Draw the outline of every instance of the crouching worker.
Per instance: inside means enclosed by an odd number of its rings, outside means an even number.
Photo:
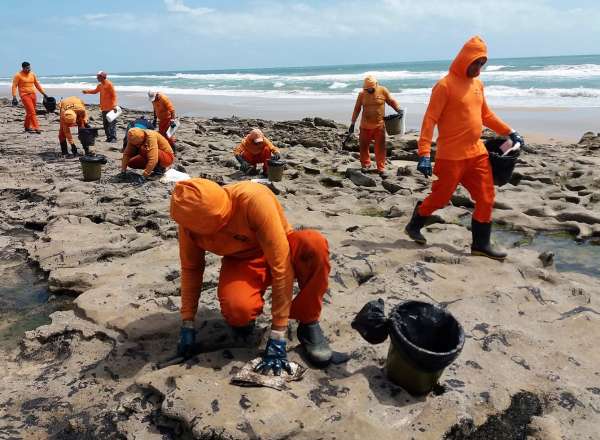
[[[267,174],[269,159],[277,160],[280,158],[279,151],[264,135],[260,129],[253,129],[234,150],[235,159],[240,163],[240,170],[250,175],[257,174],[256,164],[263,163],[263,175]]]
[[[289,319],[299,320],[297,335],[311,362],[320,365],[328,364],[333,354],[319,324],[323,298],[328,288],[328,279],[330,270],[328,244],[326,240],[319,232],[312,230],[293,230],[285,217],[282,207],[269,189],[258,183],[242,182],[221,187],[214,182],[203,179],[191,179],[177,183],[172,194],[170,212],[171,216],[179,225],[179,241],[181,268],[181,316],[183,321],[178,348],[179,355],[188,357],[196,336],[194,326],[205,266],[206,251],[222,256],[218,290],[221,311],[226,321],[239,334],[248,335],[252,332],[256,318],[262,313],[264,302],[263,296],[268,286],[272,286],[272,312],[271,331],[261,363],[256,368],[263,373],[273,370],[276,375],[283,369],[289,369],[286,352],[286,333]],[[294,278],[298,281],[300,292],[292,299]]]
[[[59,104],[60,120],[60,124],[58,137],[62,155],[68,155],[68,149],[67,142],[71,145],[71,154],[78,155],[77,148],[74,142],[70,129],[72,127],[76,126],[79,128],[89,127],[88,115],[87,114],[84,103],[80,98],[73,96],[63,99]],[[83,146],[85,154],[89,154],[89,146]]]
[[[127,145],[123,153],[121,171],[126,172],[127,168],[144,169],[143,176],[146,178],[151,176],[159,176],[163,175],[166,169],[173,164],[175,156],[168,141],[159,133],[153,130],[137,128],[131,128],[127,134]]]
[[[410,222],[404,230],[417,243],[423,244],[427,241],[420,231],[434,211],[447,205],[459,182],[468,190],[475,203],[475,207],[472,217],[472,254],[502,260],[506,257],[506,253],[492,246],[490,240],[492,224],[492,213],[495,196],[493,177],[487,150],[480,138],[484,125],[504,136],[509,136],[514,143],[524,144],[523,138],[498,117],[487,105],[482,82],[478,79],[481,69],[487,60],[487,49],[483,40],[478,37],[474,37],[467,41],[451,65],[449,73],[434,86],[429,104],[423,120],[418,147],[419,162],[416,169],[428,177],[435,173],[438,179],[433,182],[431,193],[423,202],[417,203]],[[433,132],[436,125],[438,129],[437,148],[435,166],[432,171],[430,155]]]

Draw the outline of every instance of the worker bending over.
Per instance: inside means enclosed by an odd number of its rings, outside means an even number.
[[[264,135],[260,129],[253,129],[234,150],[235,159],[240,163],[240,169],[244,172],[252,175],[257,173],[256,164],[263,163],[263,174],[267,176],[268,164],[269,159],[277,160],[280,158],[279,151]]]
[[[76,146],[71,133],[70,128],[76,126],[79,128],[89,127],[89,121],[84,102],[79,98],[74,96],[63,99],[59,104],[59,122],[60,124],[58,137],[62,155],[68,155],[67,141],[71,146],[71,152],[74,156],[78,154]],[[83,147],[85,154],[89,154],[89,147],[83,144]]]
[[[127,145],[123,153],[122,160],[121,171],[126,172],[127,168],[144,169],[143,176],[146,178],[151,176],[159,176],[163,175],[166,169],[173,164],[175,156],[173,151],[167,140],[159,133],[150,129],[132,128],[128,131],[127,138]]]

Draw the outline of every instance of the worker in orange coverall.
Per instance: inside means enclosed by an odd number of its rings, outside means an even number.
[[[47,99],[47,95],[38,81],[36,75],[31,70],[30,62],[23,62],[21,71],[15,74],[12,83],[12,105],[16,106],[18,102],[16,95],[18,89],[20,97],[26,112],[24,127],[25,132],[40,134],[41,132],[36,115],[36,105],[37,101],[36,94],[36,89]]]
[[[279,150],[272,144],[270,140],[265,137],[261,130],[257,129],[253,129],[234,150],[235,159],[239,162],[241,170],[248,174],[257,174],[256,165],[262,162],[263,166],[263,175],[267,174],[269,159],[278,160],[280,157]]]
[[[171,101],[165,94],[153,91],[148,91],[148,99],[152,102],[154,113],[153,125],[156,127],[157,119],[158,121],[158,130],[169,142],[173,148],[175,144],[175,137],[167,138],[167,131],[170,126],[174,125],[175,116],[175,109]]]
[[[132,128],[128,131],[127,138],[127,145],[123,153],[121,171],[126,173],[127,167],[144,170],[143,175],[146,178],[151,176],[159,176],[163,175],[166,169],[173,164],[175,156],[173,151],[167,140],[159,133],[153,130],[137,128]]]
[[[107,79],[107,73],[103,71],[99,71],[96,77],[99,84],[93,89],[83,90],[82,94],[100,94],[100,107],[102,115],[103,125],[107,142],[113,143],[117,142],[116,131],[116,119],[111,122],[110,123],[106,117],[107,113],[113,110],[116,111],[117,103],[117,94],[111,81]]]
[[[272,287],[272,319],[271,332],[262,361],[256,370],[266,373],[272,369],[276,375],[283,369],[289,370],[286,352],[286,334],[289,319],[299,320],[297,335],[311,362],[318,365],[328,365],[333,355],[319,324],[323,298],[327,290],[330,269],[328,243],[317,230],[292,230],[280,204],[268,188],[258,183],[242,182],[221,187],[212,181],[196,178],[177,183],[172,194],[170,212],[172,217],[179,225],[179,242],[181,266],[181,316],[183,321],[177,353],[185,357],[194,343],[196,334],[194,326],[205,266],[206,251],[222,256],[218,292],[218,296],[224,318],[239,335],[248,335],[253,331],[255,320],[262,312],[264,304],[263,296],[268,286]],[[299,293],[292,299],[294,278],[298,281]]]
[[[386,103],[392,107],[397,113],[402,113],[399,104],[392,96],[386,87],[378,85],[377,79],[370,75],[364,78],[363,89],[358,95],[355,105],[349,129],[350,133],[354,132],[355,124],[358,117],[362,110],[359,139],[361,168],[364,173],[372,166],[369,151],[370,142],[374,142],[374,148],[377,168],[377,172],[381,175],[385,175],[386,147],[385,143],[386,139],[385,125],[384,120]]]
[[[84,102],[78,97],[73,96],[63,99],[59,104],[59,122],[60,124],[58,137],[61,148],[61,152],[64,156],[68,155],[67,142],[71,145],[71,152],[74,156],[78,154],[70,129],[70,127],[78,126],[78,128],[89,127],[89,121]],[[83,146],[85,154],[89,154],[89,147]]]
[[[487,151],[480,138],[484,125],[504,136],[509,136],[513,143],[524,145],[523,138],[499,118],[487,105],[482,82],[478,79],[481,69],[487,60],[487,48],[483,40],[476,36],[467,41],[451,65],[449,73],[434,86],[429,104],[423,120],[418,147],[419,162],[416,169],[428,177],[434,174],[438,177],[433,183],[430,195],[416,205],[411,220],[404,230],[416,243],[425,244],[426,240],[420,230],[434,211],[447,205],[458,184],[462,184],[469,192],[476,204],[472,217],[472,254],[502,260],[506,257],[506,253],[496,248],[490,243],[492,214],[495,196],[493,177]],[[430,155],[433,132],[436,124],[438,128],[437,148],[434,168],[432,171]]]

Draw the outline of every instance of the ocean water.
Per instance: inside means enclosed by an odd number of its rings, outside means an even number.
[[[332,97],[354,99],[365,75],[374,74],[382,85],[386,86],[402,103],[428,103],[431,88],[437,80],[446,74],[451,61],[436,61],[354,65],[253,69],[118,73],[109,72],[109,77],[120,91],[146,91],[151,88],[174,94],[269,97],[282,99],[301,98],[323,99]],[[486,86],[486,96],[490,104],[523,107],[600,107],[600,55],[490,59],[481,76]],[[48,86],[78,89],[91,87],[96,85],[95,73],[45,76],[40,71],[38,75],[41,82]],[[11,79],[3,76],[0,80],[0,85],[9,85]]]

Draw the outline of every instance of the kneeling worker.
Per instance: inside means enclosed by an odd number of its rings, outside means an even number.
[[[240,169],[247,174],[256,174],[256,164],[263,163],[263,174],[267,175],[268,165],[268,161],[272,158],[276,160],[280,157],[278,149],[272,144],[270,140],[265,137],[261,130],[257,129],[253,129],[234,150],[235,159],[240,163]]]
[[[167,167],[171,166],[174,161],[175,156],[168,141],[159,133],[153,130],[137,128],[131,128],[127,134],[127,145],[123,153],[121,171],[125,172],[128,167],[139,169],[144,169],[143,176],[148,178],[151,174],[157,176],[163,175]]]
[[[64,99],[59,103],[60,121],[60,127],[58,136],[62,155],[68,155],[67,141],[71,146],[71,152],[73,155],[77,155],[77,148],[75,144],[71,133],[70,128],[76,126],[79,128],[89,127],[88,118],[84,102],[78,97],[73,96]],[[89,146],[83,146],[85,154],[89,154]]]
[[[292,230],[280,204],[268,188],[258,183],[242,182],[221,187],[212,181],[201,179],[191,179],[177,183],[172,194],[170,212],[171,216],[179,225],[179,242],[181,266],[181,309],[182,325],[178,352],[182,357],[189,353],[195,341],[194,319],[196,315],[205,265],[206,251],[222,256],[218,290],[218,296],[224,317],[237,333],[244,335],[252,332],[255,320],[262,312],[264,304],[263,296],[268,286],[272,285],[272,321],[270,337],[267,343],[262,362],[256,368],[264,374],[272,369],[276,375],[283,369],[289,370],[286,351],[286,334],[289,319],[299,320],[298,338],[312,363],[323,365],[331,362],[332,352],[319,324],[323,298],[327,290],[330,267],[327,240],[316,230]],[[292,299],[294,278],[298,279],[299,293]]]

